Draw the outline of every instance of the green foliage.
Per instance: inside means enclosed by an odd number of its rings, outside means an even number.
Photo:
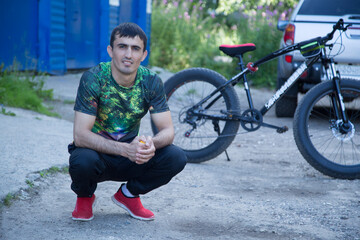
[[[63,103],[65,104],[74,105],[75,104],[75,100],[64,100]]]
[[[28,180],[25,181],[27,185],[31,188],[35,187],[34,186],[34,182],[30,180],[26,179]]]
[[[50,169],[45,169],[39,172],[40,176],[44,178],[48,176],[49,175],[51,175],[57,173],[65,173],[65,174],[69,172],[68,166],[62,167],[52,166],[54,167],[48,168]]]
[[[43,105],[43,100],[52,100],[53,96],[52,89],[48,90],[43,90],[44,84],[44,77],[35,77],[34,73],[28,72],[13,71],[5,70],[3,72],[3,68],[1,65],[0,70],[0,104],[8,106],[22,108],[35,111],[50,116],[57,116],[57,114],[51,112],[48,108]]]
[[[154,6],[152,16],[151,51],[150,64],[166,68],[171,71],[178,71],[187,68],[202,65],[218,52],[214,35],[215,31],[208,31],[215,22],[210,18],[204,16],[203,8],[203,4],[195,4],[189,1],[185,1],[181,3],[176,2],[163,4],[163,1],[154,1]]]
[[[11,116],[16,116],[16,114],[10,111],[7,111],[2,105],[1,112],[0,113],[4,115]]]
[[[294,7],[299,1],[300,0],[219,0],[218,5],[216,11],[223,14],[228,15],[240,10],[246,13],[252,10],[258,10],[260,6],[261,7],[267,7],[270,11],[276,10],[279,12],[283,12],[288,10],[289,9]]]
[[[191,67],[206,67],[214,70],[229,78],[238,72],[236,59],[228,61],[219,61],[216,59],[226,59],[226,55],[219,51],[219,45],[224,44],[230,44],[255,43],[257,47],[257,51],[245,54],[245,62],[250,61],[255,61],[278,49],[280,40],[282,33],[276,29],[277,20],[280,16],[285,19],[289,12],[284,12],[280,13],[280,10],[274,8],[274,4],[279,4],[279,0],[271,0],[267,1],[255,0],[231,1],[219,1],[216,11],[212,10],[206,2],[200,0],[196,1],[185,0],[181,1],[156,0],[153,7],[152,20],[151,47],[150,64],[165,68],[171,71],[176,72]],[[256,85],[274,87],[276,80],[276,60],[260,66],[260,71],[251,76],[252,82]],[[288,5],[297,0],[285,0],[280,7],[282,10]],[[264,2],[268,6],[260,6],[255,8],[255,3]],[[232,12],[224,10],[224,6],[237,10]],[[253,6],[245,8],[246,4]]]
[[[239,37],[242,41],[242,43],[248,43],[250,42],[256,44],[256,50],[252,52],[245,54],[245,62],[254,62],[264,57],[279,48],[280,39],[283,34],[275,28],[276,20],[270,16],[270,14],[264,11],[260,11],[247,18],[242,18],[237,22],[239,26],[235,35]],[[259,66],[259,71],[250,76],[254,84],[260,86],[275,87],[277,75],[277,60],[273,60]]]
[[[7,206],[8,208],[11,204],[12,200],[14,200],[16,198],[15,195],[14,195],[10,193],[9,192],[3,200],[3,205]]]

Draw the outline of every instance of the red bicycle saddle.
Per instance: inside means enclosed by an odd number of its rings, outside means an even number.
[[[251,43],[245,43],[247,44],[233,45],[220,45],[219,48],[221,51],[228,55],[232,57],[234,57],[237,55],[241,55],[247,52],[255,50],[256,48],[255,44]]]

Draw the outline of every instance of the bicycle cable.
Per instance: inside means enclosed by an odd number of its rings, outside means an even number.
[[[333,46],[338,45],[340,45],[340,46],[336,54],[332,55],[331,54],[331,53],[333,49],[333,47],[329,50],[328,58],[329,56],[329,58],[333,58],[341,54],[345,51],[345,45],[343,43],[343,38],[342,33],[343,35],[344,31],[340,31],[340,33],[339,35],[336,39],[333,44]],[[339,39],[340,37],[340,43],[337,43],[337,42]]]

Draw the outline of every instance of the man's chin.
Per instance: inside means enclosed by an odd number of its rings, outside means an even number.
[[[121,69],[120,68],[120,72],[125,75],[130,75],[135,74],[133,73],[137,71],[133,71],[135,70],[130,68],[125,67]]]

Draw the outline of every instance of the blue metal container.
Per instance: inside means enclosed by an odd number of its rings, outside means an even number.
[[[18,62],[17,70],[34,70],[56,74],[63,74],[69,69],[80,69],[89,68],[101,62],[110,60],[106,50],[112,29],[121,22],[134,22],[144,29],[150,41],[151,22],[151,0],[36,0],[13,0],[11,1],[1,1],[0,6],[0,25],[2,32],[0,40],[0,63],[4,64],[6,68],[14,67],[14,61]],[[147,65],[148,57],[142,64]]]
[[[2,1],[0,4],[0,26],[1,31],[0,44],[0,64],[4,63],[5,67],[12,66],[20,69],[24,69],[28,68],[32,69],[37,66],[38,50],[38,37],[37,33],[39,28],[38,23],[38,0],[32,0],[24,1],[18,0],[14,0],[10,1]],[[15,61],[17,62],[16,66],[12,65]]]

